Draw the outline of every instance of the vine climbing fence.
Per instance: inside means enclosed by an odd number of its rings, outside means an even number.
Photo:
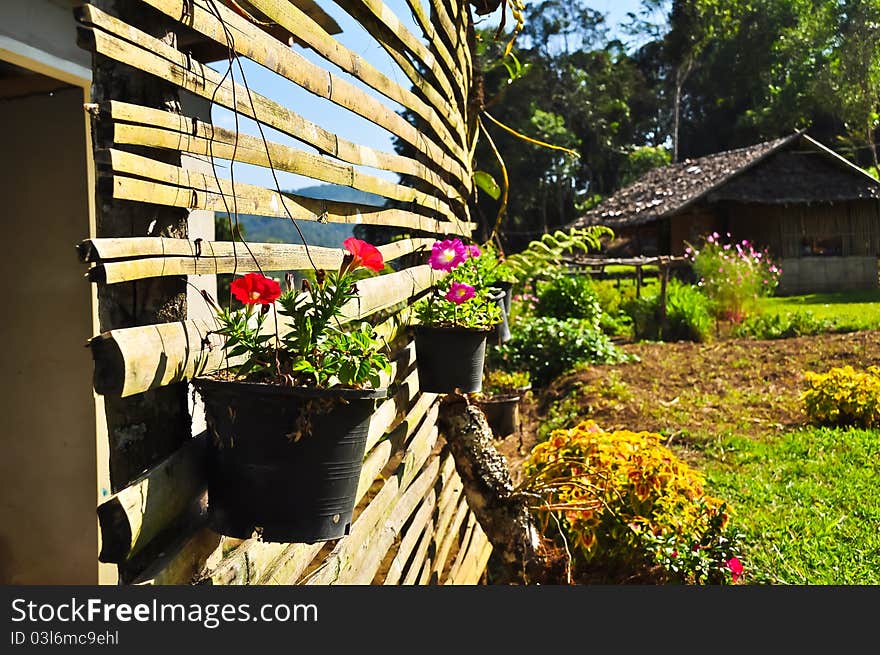
[[[100,561],[117,565],[120,582],[128,584],[297,584],[475,584],[481,579],[492,549],[466,502],[460,481],[437,428],[438,396],[419,391],[413,346],[409,337],[410,307],[437,279],[422,254],[438,235],[472,234],[467,201],[472,191],[472,157],[478,130],[471,108],[473,19],[469,5],[455,0],[407,0],[408,24],[379,0],[335,0],[338,7],[361,26],[395,63],[395,75],[387,74],[341,43],[338,24],[309,0],[95,0],[76,9],[79,45],[93,52],[92,126],[98,177],[97,236],[80,243],[79,251],[97,295],[101,332],[91,340],[95,391],[103,400],[107,421],[107,474],[98,511],[101,542]],[[221,537],[206,526],[205,425],[188,379],[220,368],[224,353],[200,291],[216,292],[216,276],[251,271],[282,272],[339,266],[342,248],[214,239],[213,213],[256,215],[294,223],[313,222],[325,230],[335,223],[397,228],[403,237],[381,248],[396,270],[359,283],[359,297],[345,308],[345,320],[370,320],[394,350],[390,394],[373,416],[351,533],[334,543],[284,544]],[[406,147],[404,155],[349,140],[249,86],[246,73],[254,63],[273,73],[272,90],[291,84],[385,131]],[[279,173],[292,173],[382,196],[383,207],[309,198],[281,190]],[[262,186],[237,180],[232,162],[266,169],[274,183]],[[220,107],[232,113],[233,127],[213,124]]]

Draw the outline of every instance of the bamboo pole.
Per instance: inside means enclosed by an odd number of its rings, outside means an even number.
[[[434,483],[439,472],[439,460],[434,458],[408,488],[401,485],[403,490],[394,501],[390,512],[383,522],[376,526],[349,565],[337,579],[337,583],[350,584],[371,584],[382,562],[405,524],[415,511],[423,497]]]
[[[167,185],[177,186],[185,190],[184,195],[191,195],[188,203],[192,204],[191,191],[227,196],[226,204],[232,205],[234,197],[240,213],[247,213],[279,217],[292,217],[297,220],[325,220],[333,222],[347,222],[353,212],[352,207],[362,210],[384,211],[380,208],[307,198],[293,193],[283,193],[255,185],[218,178],[209,173],[183,168],[119,149],[112,148],[96,151],[96,163],[108,166],[114,175],[118,174],[149,179]],[[457,225],[455,217],[449,226],[454,229]],[[335,211],[341,207],[344,213]]]
[[[445,578],[444,584],[452,584],[460,568],[471,545],[471,541],[474,534],[474,529],[477,524],[476,517],[472,512],[468,512],[468,520],[463,537],[462,537],[455,557]]]
[[[101,543],[99,562],[120,563],[137,554],[158,535],[187,512],[195,506],[206,487],[206,474],[203,468],[204,460],[205,437],[192,439],[181,448],[127,487],[114,494],[98,506],[97,511],[99,521]]]
[[[426,559],[429,563],[428,552],[431,544],[434,531],[434,523],[432,519],[427,525],[415,549],[412,560],[407,567],[400,585],[414,585],[419,584],[420,573],[425,565]]]
[[[450,51],[435,28],[430,19],[426,14],[420,0],[407,0],[407,4],[430,45],[435,49],[446,69],[451,74],[459,73],[461,80],[461,85],[455,89],[457,91],[456,98],[460,107],[464,107],[464,100],[467,94],[467,74],[466,67],[462,60],[453,57]]]
[[[465,156],[461,145],[453,141],[444,142],[445,148],[438,145],[396,113],[340,76],[318,66],[266,33],[256,25],[222,5],[214,5],[219,17],[203,7],[200,0],[141,0],[174,19],[188,11],[187,26],[217,43],[230,47],[237,53],[262,65],[313,94],[330,101],[378,125],[408,143],[438,165],[441,170],[455,171],[456,166],[465,166]],[[463,167],[457,174],[462,175]]]
[[[392,10],[380,0],[335,0],[338,5],[349,13],[361,23],[375,38],[375,34],[370,24],[363,20],[366,14],[380,23],[403,47],[397,50],[408,50],[419,60],[425,70],[430,71],[443,91],[450,100],[455,100],[454,87],[464,89],[464,84],[458,71],[450,71],[451,76],[439,66],[435,56],[428,49],[397,17]]]
[[[216,328],[212,321],[202,320],[172,322],[107,331],[89,341],[95,362],[94,386],[97,394],[124,397],[214,371],[225,365],[221,339],[213,332]],[[349,321],[361,319],[410,299],[434,285],[438,277],[427,264],[386,275],[359,281],[360,296],[343,307],[341,321]],[[274,331],[274,323],[270,316],[265,329]],[[282,331],[285,324],[282,319],[280,327]]]
[[[459,532],[462,524],[468,513],[469,509],[466,497],[462,496],[452,521],[448,527],[441,541],[438,542],[437,553],[434,564],[434,573],[436,573],[438,581],[442,583],[443,575],[445,571],[448,557],[453,544],[460,538]]]
[[[291,220],[288,212],[295,208],[294,202],[304,210],[293,220],[405,227],[424,232],[464,235],[470,234],[472,223],[441,221],[407,211],[393,208],[378,208],[361,205],[331,201],[316,200],[299,196],[283,195],[257,187],[252,187],[249,199],[237,195],[239,214],[252,214]],[[102,191],[114,199],[189,209],[225,212],[232,207],[231,196],[147,180],[117,175],[100,179],[99,186]],[[236,191],[242,186],[236,182]]]
[[[136,585],[176,585],[189,584],[198,579],[202,571],[217,565],[221,557],[221,536],[207,528],[199,528],[190,534],[186,534],[176,543],[166,549],[166,553],[158,558],[132,582]]]
[[[402,202],[416,204],[454,220],[456,216],[450,205],[442,198],[403,184],[399,184],[360,171],[356,167],[311,154],[299,149],[269,141],[265,143],[259,138],[214,126],[204,122],[195,122],[197,134],[190,134],[162,127],[117,122],[112,124],[114,144],[135,145],[184,152],[204,157],[212,157],[238,163],[245,163],[306,176],[324,182],[352,188]],[[443,183],[441,193],[449,193],[456,199],[456,193],[450,185]]]
[[[172,47],[101,11],[92,5],[83,5],[75,10],[79,20],[85,27],[80,28],[79,36],[82,47],[166,80],[190,92],[276,129],[316,148],[321,152],[353,164],[374,167],[416,177],[432,184],[438,175],[414,159],[380,151],[345,140],[266,97],[224,78],[221,74],[193,60]],[[470,180],[458,180],[468,189]]]
[[[99,260],[88,272],[89,281],[110,284],[152,277],[176,275],[197,275],[231,273],[242,273],[255,270],[276,271],[309,270],[313,265],[320,269],[335,270],[340,267],[343,257],[342,249],[290,244],[223,242],[198,242],[181,240],[180,249],[191,247],[191,255],[138,256],[120,261]],[[427,248],[433,240],[427,239],[405,239],[379,248],[386,262]],[[135,238],[140,242],[161,241],[161,238]],[[94,248],[93,244],[84,244],[83,248]],[[218,254],[225,251],[232,254]]]
[[[251,4],[269,18],[294,34],[316,52],[326,59],[370,86],[392,100],[411,110],[428,124],[440,138],[446,139],[451,137],[451,133],[439,119],[446,120],[453,131],[461,137],[464,133],[464,126],[460,116],[444,112],[426,103],[418,96],[389,78],[357,54],[341,44],[291,2],[284,0],[251,0]]]
[[[397,35],[365,8],[358,5],[357,0],[351,0],[351,7],[346,8],[364,28],[368,30],[372,38],[383,47],[386,52],[395,62],[417,91],[443,115],[455,115],[457,121],[465,123],[465,129],[462,134],[462,143],[466,143],[467,129],[465,117],[457,105],[453,94],[443,94],[422,74],[416,64],[412,63],[405,53],[405,49]],[[467,180],[465,190],[469,194],[472,188],[469,180]]]
[[[413,516],[410,523],[407,527],[396,553],[390,564],[383,585],[397,585],[400,581],[406,563],[423,534],[428,523],[431,519],[436,505],[436,492],[431,489],[423,499],[419,508]]]

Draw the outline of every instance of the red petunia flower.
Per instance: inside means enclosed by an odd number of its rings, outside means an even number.
[[[238,300],[247,305],[259,304],[264,305],[270,305],[281,296],[281,290],[279,282],[258,273],[249,273],[244,276],[236,279],[230,285],[231,292]]]
[[[384,261],[382,253],[374,246],[362,240],[353,237],[349,237],[343,242],[343,246],[352,256],[352,260],[347,269],[352,271],[362,266],[376,272],[381,271],[384,266]]]
[[[732,581],[735,584],[739,578],[743,573],[744,569],[743,565],[737,557],[731,557],[726,563],[727,568],[731,571]]]

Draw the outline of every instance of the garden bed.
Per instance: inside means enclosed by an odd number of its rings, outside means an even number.
[[[878,546],[877,537],[865,532],[865,517],[880,513],[870,481],[876,470],[880,447],[877,431],[828,430],[809,426],[800,396],[805,387],[804,371],[823,371],[848,364],[860,370],[880,360],[880,330],[766,341],[733,340],[711,343],[625,343],[620,348],[640,358],[636,363],[586,366],[555,381],[548,389],[538,390],[524,403],[522,432],[499,443],[517,480],[526,454],[553,427],[569,427],[588,417],[606,429],[644,430],[668,435],[667,444],[690,464],[708,473],[711,486],[738,507],[744,528],[754,545],[752,581],[803,584],[850,584],[876,577],[858,561]],[[850,489],[844,498],[834,489]],[[854,463],[846,452],[856,453]]]
[[[803,373],[806,369],[823,372],[835,366],[850,364],[858,368],[880,361],[880,330],[766,341],[738,339],[704,344],[685,342],[620,344],[621,350],[638,356],[640,361],[625,364],[591,365],[562,377],[547,389],[535,391],[523,404],[522,453],[527,452],[538,440],[539,427],[558,420],[561,427],[588,416],[607,429],[649,430],[668,435],[678,454],[697,464],[703,451],[717,435],[731,432],[754,438],[764,438],[804,425],[806,418],[798,396],[804,387]],[[502,448],[515,470],[525,456],[518,453],[518,435],[503,441]]]

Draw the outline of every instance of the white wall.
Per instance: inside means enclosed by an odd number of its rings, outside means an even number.
[[[52,2],[48,0],[0,0],[0,58],[22,66],[22,60],[29,60],[26,67],[69,83],[80,83],[91,78],[91,55],[76,45],[76,22],[73,17],[72,3],[62,1]]]

